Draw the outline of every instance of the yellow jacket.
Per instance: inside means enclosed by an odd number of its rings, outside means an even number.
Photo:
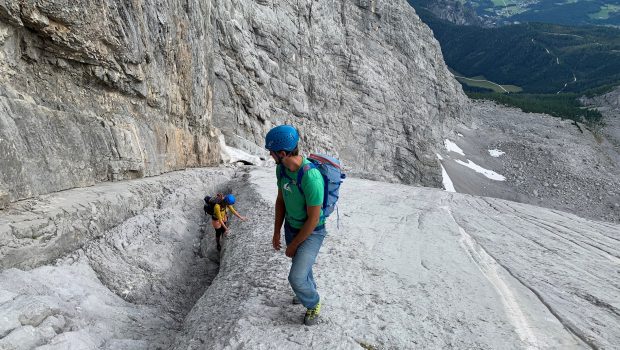
[[[218,220],[222,220],[226,217],[227,211],[228,210],[234,214],[238,214],[232,205],[225,205],[215,204],[214,207],[214,215]]]

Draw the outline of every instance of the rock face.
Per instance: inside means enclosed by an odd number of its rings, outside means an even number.
[[[253,1],[223,0],[217,2],[213,11],[215,24],[214,91],[214,123],[226,136],[227,143],[251,152],[263,152],[264,135],[274,124],[289,123],[296,125],[302,133],[302,152],[323,151],[337,154],[353,173],[366,177],[436,186],[441,180],[435,150],[440,143],[444,127],[466,112],[467,99],[443,62],[440,49],[429,28],[420,21],[406,1],[355,0],[351,1],[281,1],[269,0]]]
[[[181,168],[217,164],[220,160],[219,132],[212,124],[222,129],[230,145],[264,157],[263,136],[272,125],[287,122],[298,126],[303,134],[303,151],[326,151],[339,155],[352,172],[374,178],[430,185],[440,184],[440,172],[434,154],[445,128],[463,113],[468,100],[444,64],[437,41],[405,1],[362,0],[334,2],[294,1],[190,1],[181,5],[173,1],[151,4],[140,1],[127,3],[110,0],[99,3],[76,1],[69,5],[57,0],[16,2],[0,1],[0,187],[4,202],[101,182],[150,176]]]
[[[617,270],[620,247],[617,237],[620,225],[583,219],[567,213],[517,203],[431,189],[348,178],[341,188],[339,227],[335,218],[328,220],[328,234],[313,270],[323,299],[322,322],[311,329],[301,326],[304,308],[290,303],[292,293],[287,281],[290,258],[272,248],[273,211],[276,190],[274,168],[253,168],[249,174],[225,169],[193,169],[119,183],[108,183],[46,195],[14,204],[0,219],[0,349],[126,349],[321,348],[394,348],[523,349],[529,346],[541,349],[613,348],[619,342]],[[232,220],[231,233],[224,238],[222,254],[217,253],[209,218],[202,213],[203,194],[233,189],[238,198],[237,208],[248,221]],[[396,213],[385,218],[386,229],[377,234],[375,213],[389,205]],[[45,222],[56,227],[37,237],[28,237]],[[72,240],[79,243],[78,249],[66,245]]]
[[[174,342],[174,349],[274,348],[293,349],[321,348],[428,349],[450,348],[459,349],[564,349],[613,348],[620,338],[616,279],[620,245],[617,239],[620,225],[586,220],[567,213],[497,199],[349,178],[341,188],[341,219],[339,229],[333,217],[328,223],[328,232],[313,270],[322,298],[321,322],[311,328],[300,326],[304,311],[303,306],[291,304],[292,293],[287,281],[290,258],[269,248],[271,220],[260,220],[247,231],[235,236],[222,258],[219,274],[185,319],[184,327]],[[262,206],[273,206],[275,187],[273,169],[253,171],[244,195]],[[375,231],[376,221],[372,214],[387,206],[393,208],[395,214],[385,218],[387,230]],[[254,199],[246,190],[264,193],[266,197]]]
[[[212,107],[212,51],[211,47],[210,2],[198,1],[183,2],[165,1],[156,3],[109,1],[98,2],[43,0],[7,1],[1,0],[0,9],[0,198],[4,187],[11,201],[70,188],[88,186],[97,182],[150,176],[177,169],[219,163],[217,132],[211,127]]]

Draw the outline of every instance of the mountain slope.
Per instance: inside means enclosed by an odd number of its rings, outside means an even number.
[[[339,205],[340,229],[334,216],[328,223],[329,232],[316,264],[315,276],[323,297],[323,322],[315,327],[302,327],[303,307],[291,304],[292,293],[286,279],[290,259],[271,248],[273,216],[270,212],[275,196],[274,168],[257,168],[235,174],[229,169],[197,169],[163,175],[159,177],[71,190],[11,207],[11,213],[0,218],[0,237],[14,239],[1,245],[0,258],[0,348],[43,349],[91,348],[108,349],[175,348],[179,349],[264,348],[436,348],[441,347],[491,349],[566,348],[612,348],[620,339],[617,299],[620,295],[616,272],[620,260],[619,225],[582,219],[570,214],[512,202],[415,187],[348,178],[344,184]],[[239,211],[250,218],[248,222],[232,221],[231,232],[225,239],[221,260],[215,248],[214,234],[202,209],[202,194],[234,189]],[[39,251],[34,255],[4,254],[17,244]],[[31,239],[27,235],[57,222],[56,231],[48,229],[42,239]],[[66,243],[79,234],[79,249],[67,250]],[[378,220],[376,213],[384,212],[389,211]]]
[[[441,347],[495,349],[611,347],[620,337],[616,306],[611,305],[620,293],[613,274],[620,252],[617,236],[618,225],[588,221],[568,214],[505,201],[454,194],[434,190],[353,179],[348,179],[343,186],[340,204],[340,230],[334,217],[328,225],[329,232],[314,271],[323,299],[323,323],[313,328],[299,326],[304,309],[290,304],[292,295],[286,281],[288,258],[270,248],[272,219],[265,220],[248,232],[234,237],[234,246],[223,258],[220,274],[187,318],[184,331],[177,339],[177,349],[198,349],[204,344],[217,349],[232,346],[255,348],[355,348],[360,345],[377,348],[437,348]],[[272,169],[251,172],[251,186],[265,198],[258,202],[262,208],[272,205],[275,193]],[[388,214],[378,219],[375,214],[389,208]]]
[[[440,15],[446,11],[451,12],[450,8],[455,9],[463,8],[467,9],[467,17],[472,17],[472,11],[477,18],[469,21],[472,25],[483,20],[487,25],[496,26],[507,25],[522,22],[538,22],[558,24],[573,26],[596,25],[620,26],[620,1],[616,0],[504,0],[500,1],[482,0],[443,0],[439,1],[425,0],[408,0],[415,5],[421,5],[432,9],[440,18],[447,19],[454,23],[461,24],[447,16]]]
[[[581,92],[602,86],[618,84],[620,80],[620,29],[600,27],[574,27],[537,23],[514,25],[495,28],[483,28],[471,26],[459,26],[439,19],[423,8],[417,8],[417,12],[425,23],[431,27],[435,36],[442,46],[442,51],[447,64],[460,74],[469,77],[482,76],[496,83],[520,86],[526,92],[542,93],[571,92]]]
[[[218,1],[214,9],[216,27],[214,67],[216,79],[214,93],[214,122],[223,132],[231,145],[254,152],[263,152],[263,136],[271,126],[280,123],[290,123],[300,128],[304,149],[338,154],[357,174],[371,178],[432,186],[440,185],[440,172],[434,155],[441,142],[440,136],[458,120],[467,118],[468,101],[461,88],[444,63],[439,45],[428,28],[416,15],[412,8],[404,1],[239,1]]]
[[[437,41],[406,2],[354,1],[326,2],[307,1],[167,0],[154,3],[141,0],[127,3],[114,0],[102,1],[26,0],[0,3],[0,204],[95,183],[152,176],[180,169],[218,164],[221,160],[219,137],[222,130],[228,144],[266,158],[262,138],[273,124],[290,123],[300,128],[306,150],[337,153],[364,176],[435,186],[440,184],[440,171],[434,155],[445,131],[466,114],[468,99],[445,65]]]

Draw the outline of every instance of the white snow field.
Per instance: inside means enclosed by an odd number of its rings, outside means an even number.
[[[484,168],[469,160],[466,162],[457,159],[455,162],[471,169],[478,173],[479,173],[492,180],[499,181],[505,181],[505,177],[502,175],[498,174],[495,172]]]
[[[330,218],[327,236],[314,270],[322,300],[322,322],[314,327],[302,326],[304,307],[291,304],[292,293],[286,279],[290,262],[283,252],[275,252],[271,247],[275,175],[273,169],[254,169],[249,176],[249,191],[240,195],[246,200],[252,200],[257,210],[250,213],[256,219],[240,233],[228,236],[218,275],[186,319],[184,328],[175,341],[176,349],[360,349],[579,349],[584,348],[615,349],[620,343],[620,226],[583,219],[570,214],[497,199],[483,198],[437,190],[348,178],[341,189],[340,229],[336,228],[336,217]]]
[[[445,190],[449,192],[456,192],[454,185],[443,165],[440,162],[440,166],[442,171],[442,184]],[[443,162],[444,158],[439,154],[437,154],[438,159]]]
[[[445,139],[444,142],[445,147],[448,152],[454,152],[463,156],[465,156],[464,152],[463,151],[457,144],[452,141],[448,139]]]

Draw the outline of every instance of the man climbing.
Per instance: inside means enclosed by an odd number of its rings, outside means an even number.
[[[316,169],[308,166],[309,162],[305,157],[300,156],[298,148],[299,134],[294,127],[287,125],[281,125],[270,130],[266,136],[266,146],[277,165],[276,171],[278,191],[275,207],[275,221],[272,242],[274,250],[281,250],[281,228],[284,223],[286,247],[285,256],[292,258],[292,265],[289,274],[288,279],[296,297],[307,309],[304,319],[304,324],[313,326],[317,322],[321,306],[319,294],[313,277],[312,268],[326,234],[325,221],[322,211],[322,207],[324,196],[324,181],[320,172]],[[303,167],[304,171],[300,188],[297,186],[298,173]]]
[[[221,252],[221,244],[220,242],[222,234],[226,234],[228,230],[227,224],[228,220],[227,212],[230,211],[236,216],[243,221],[247,220],[237,212],[233,206],[235,204],[236,200],[235,196],[231,194],[224,196],[221,194],[217,194],[212,204],[213,208],[211,217],[212,219],[212,225],[215,230],[216,238],[217,250]]]

